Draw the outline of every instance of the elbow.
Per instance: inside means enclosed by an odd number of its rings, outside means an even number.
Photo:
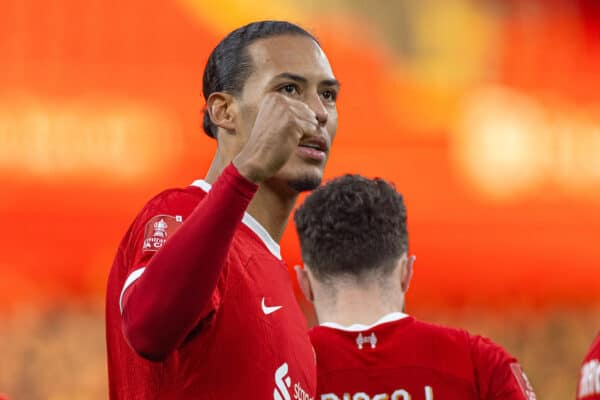
[[[147,360],[147,361],[159,363],[164,361],[168,358],[168,354],[166,353],[161,353],[149,351],[148,352],[140,351],[136,351],[136,355],[137,354],[141,357]]]
[[[169,357],[173,350],[173,348],[167,344],[168,342],[160,333],[160,328],[146,326],[142,323],[133,321],[126,323],[124,320],[122,328],[124,336],[126,341],[134,352],[141,357],[149,361],[156,362],[163,362]]]
[[[169,352],[157,350],[153,348],[135,347],[132,346],[137,355],[143,358],[148,361],[160,363],[165,361],[169,357],[170,353]]]

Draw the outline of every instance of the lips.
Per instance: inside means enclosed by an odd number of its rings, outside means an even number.
[[[312,149],[326,153],[328,150],[328,144],[326,140],[322,137],[314,137],[304,141],[299,144],[299,147],[303,147],[308,149]]]
[[[303,158],[309,160],[317,161],[321,162],[325,160],[327,156],[327,149],[328,147],[326,141],[320,141],[313,140],[301,143],[300,143],[297,150],[297,154]]]

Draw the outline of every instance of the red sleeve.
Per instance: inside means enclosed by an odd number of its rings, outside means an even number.
[[[242,177],[231,163],[216,181],[207,195],[168,240],[161,244],[153,256],[143,254],[134,261],[139,267],[148,258],[148,263],[132,285],[128,286],[122,298],[122,327],[125,337],[133,349],[143,357],[154,360],[162,360],[178,347],[205,316],[210,305],[235,232],[258,186]],[[144,246],[153,245],[144,241]]]
[[[535,400],[536,397],[532,387],[527,377],[521,368],[517,360],[506,352],[503,348],[486,338],[479,336],[470,336],[470,342],[471,352],[475,369],[475,375],[480,395],[480,399],[485,400]]]

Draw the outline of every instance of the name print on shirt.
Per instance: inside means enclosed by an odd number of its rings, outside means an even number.
[[[340,397],[334,393],[322,394],[320,400],[411,400],[412,398],[411,394],[407,391],[403,389],[399,389],[390,394],[386,393],[380,393],[371,397],[367,394],[363,392],[358,392],[353,394],[349,393],[345,393]],[[434,400],[433,390],[431,386],[424,386],[425,400]]]

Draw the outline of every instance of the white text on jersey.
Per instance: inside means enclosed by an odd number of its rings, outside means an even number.
[[[320,400],[411,400],[412,398],[410,393],[403,389],[396,390],[390,395],[387,393],[383,393],[377,394],[371,397],[367,394],[363,392],[353,393],[355,394],[345,393],[340,397],[335,394],[331,393],[327,394],[322,394]],[[432,387],[426,385],[424,388],[425,400],[434,400],[433,391]]]
[[[287,363],[283,363],[275,372],[275,382],[276,388],[274,389],[273,398],[275,400],[291,400],[291,397],[289,389],[291,386],[291,379],[288,373],[289,368]],[[302,387],[298,381],[294,385],[294,390],[293,395],[295,400],[314,400],[314,397],[311,397]]]
[[[600,394],[600,360],[595,359],[585,363],[582,367],[578,394],[578,398],[584,398],[584,397],[596,394]]]

